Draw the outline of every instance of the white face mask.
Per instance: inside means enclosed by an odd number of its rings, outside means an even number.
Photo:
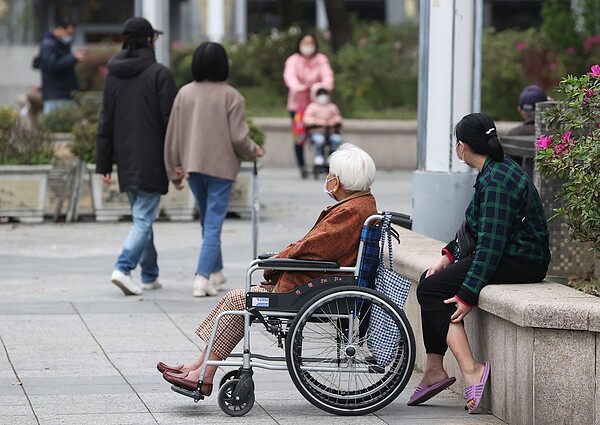
[[[460,157],[459,153],[458,152],[458,148],[459,144],[457,143],[456,147],[455,151],[456,149],[456,154],[458,158],[459,162],[464,163],[462,164],[466,164],[466,160],[465,162],[464,159]]]
[[[60,39],[63,44],[70,44],[73,40],[73,36],[69,35],[64,35],[66,36],[62,36]]]
[[[328,182],[333,180],[337,177],[333,177],[331,178],[326,180],[323,186],[323,189],[324,193],[328,194],[330,198],[331,198],[336,201],[338,201],[337,200],[333,194],[333,191],[329,191],[327,190],[327,186]]]
[[[301,54],[306,57],[312,56],[315,52],[316,50],[315,46],[307,45],[301,45],[299,49]]]
[[[317,102],[321,105],[326,105],[328,104],[330,100],[328,95],[324,94],[317,96]]]

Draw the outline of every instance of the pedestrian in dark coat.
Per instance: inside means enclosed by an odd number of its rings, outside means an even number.
[[[72,92],[79,89],[75,68],[76,64],[86,56],[83,52],[71,52],[71,45],[77,24],[72,21],[61,21],[55,25],[53,30],[43,35],[40,45],[39,61],[35,60],[42,73],[42,90],[44,101],[44,112],[47,113],[64,106],[70,101]]]
[[[157,255],[153,241],[152,225],[156,216],[161,194],[167,193],[168,184],[163,155],[165,134],[176,90],[174,78],[170,70],[155,61],[154,42],[161,32],[152,28],[151,24],[143,18],[134,17],[125,22],[123,33],[125,38],[123,49],[110,59],[108,65],[109,73],[106,79],[103,100],[103,108],[98,130],[96,171],[107,185],[112,183],[111,177],[113,157],[116,161],[119,184],[121,192],[127,193],[132,209],[133,224],[113,271],[111,281],[127,295],[140,295],[143,289],[159,289]],[[129,273],[140,263],[142,285],[133,282]]]

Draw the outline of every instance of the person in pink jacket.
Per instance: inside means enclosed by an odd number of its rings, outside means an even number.
[[[329,145],[330,153],[334,152],[342,143],[342,137],[339,132],[342,122],[342,117],[338,108],[331,100],[330,93],[325,87],[318,87],[315,93],[314,101],[308,105],[304,113],[303,120],[308,134],[315,148],[314,165],[317,167],[325,165],[324,149],[326,144]]]
[[[310,102],[310,91],[312,86],[317,83],[321,84],[331,91],[334,86],[334,75],[327,57],[323,54],[318,52],[318,44],[315,35],[304,33],[298,37],[297,51],[286,59],[283,75],[284,81],[288,89],[287,109],[290,113],[293,125],[294,116],[298,113],[303,113]],[[304,139],[295,140],[295,151],[297,164],[300,169],[302,179],[308,176],[305,165],[303,148]]]

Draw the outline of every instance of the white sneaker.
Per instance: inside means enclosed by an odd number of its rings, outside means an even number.
[[[143,292],[141,285],[135,283],[130,276],[118,270],[114,270],[111,276],[111,282],[122,290],[125,295],[141,295]]]
[[[226,275],[224,274],[222,270],[219,271],[211,274],[209,278],[209,283],[210,283],[216,288],[220,291],[223,290],[223,287],[225,283],[226,283],[228,279]]]
[[[325,161],[323,156],[319,155],[314,158],[314,165],[319,166],[324,165]]]
[[[214,296],[218,294],[218,290],[209,280],[209,279],[201,275],[196,275],[193,286],[193,296],[198,297],[210,296]]]
[[[144,282],[141,283],[142,288],[144,291],[149,290],[154,290],[162,288],[162,284],[160,282],[158,278],[154,280],[154,281],[146,283]]]

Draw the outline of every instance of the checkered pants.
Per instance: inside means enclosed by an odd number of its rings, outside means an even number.
[[[226,359],[240,341],[244,336],[244,321],[243,316],[226,315],[220,319],[212,349],[212,352],[221,359]],[[225,311],[238,311],[245,310],[246,306],[246,290],[241,288],[227,292],[204,320],[196,329],[196,333],[207,345],[209,341],[218,315]],[[268,292],[268,290],[260,286],[254,286],[250,288],[252,292]]]

